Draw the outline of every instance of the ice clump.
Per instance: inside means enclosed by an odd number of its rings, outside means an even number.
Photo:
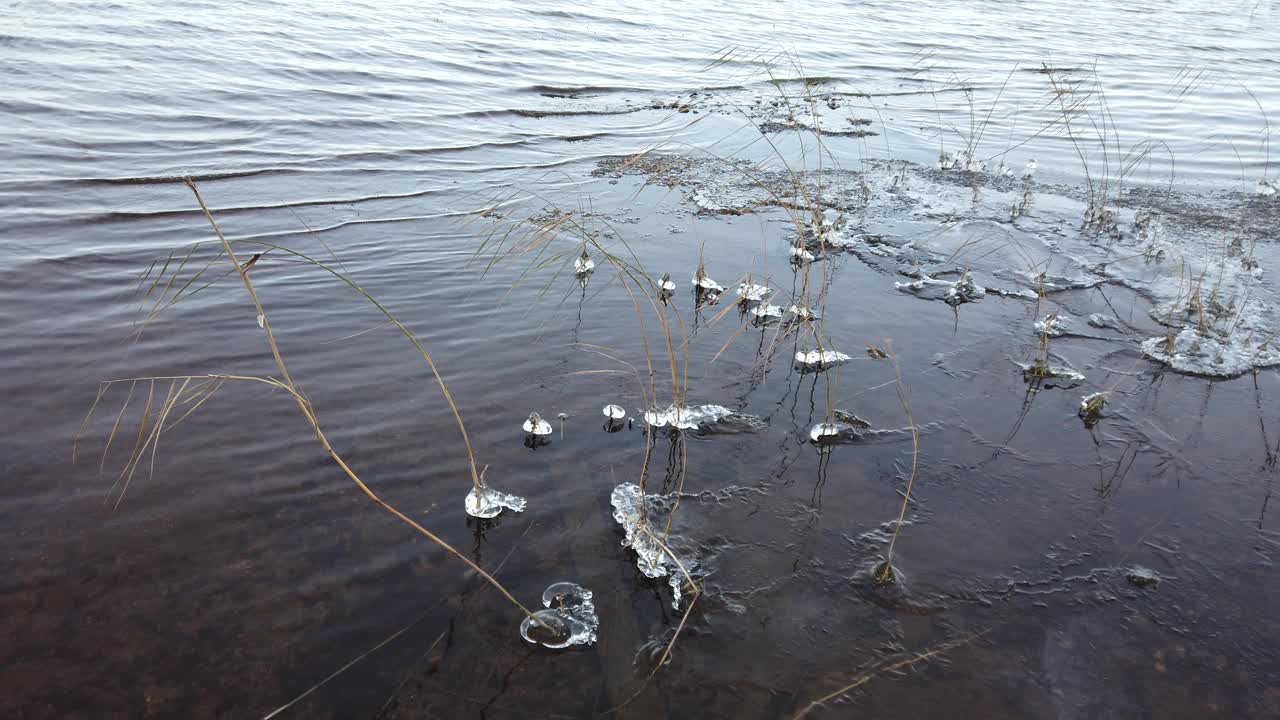
[[[957,150],[954,154],[942,153],[939,159],[939,170],[954,170],[972,172],[980,172],[986,169],[986,164],[976,158],[972,152],[966,149]]]
[[[764,303],[752,307],[750,313],[755,321],[762,322],[779,319],[783,314],[783,310],[780,306]]]
[[[605,406],[602,411],[605,416],[611,419],[623,419],[626,415],[626,410],[619,405],[611,404]]]
[[[841,352],[829,350],[821,351],[814,350],[810,351],[797,351],[794,358],[796,366],[803,370],[820,370],[842,364],[851,360],[851,356]]]
[[[704,268],[700,265],[691,282],[696,291],[719,296],[718,295],[724,292],[725,288],[706,275]]]
[[[1172,348],[1167,337],[1150,338],[1142,343],[1141,350],[1148,358],[1167,364],[1176,371],[1189,374],[1228,378],[1238,376],[1258,368],[1280,365],[1280,351],[1264,343],[1258,346],[1252,346],[1235,335],[1222,339],[1202,334],[1195,328],[1187,327],[1173,337]]]
[[[527,641],[555,650],[576,645],[596,643],[599,619],[595,611],[592,592],[574,583],[568,582],[557,582],[548,587],[543,593],[542,600],[546,609],[537,611],[522,621],[520,628],[521,636]]]
[[[660,280],[659,285],[660,290],[664,292],[672,292],[677,288],[670,277],[670,273],[664,273]]]
[[[1033,158],[1026,163],[1021,178],[1029,180],[1033,178],[1038,168],[1038,162]]]
[[[1085,421],[1087,427],[1091,427],[1102,417],[1104,408],[1108,393],[1104,391],[1100,391],[1082,397],[1081,404],[1078,412],[1078,416]]]
[[[737,289],[737,293],[739,297],[739,301],[745,303],[755,303],[763,300],[770,295],[770,289],[768,286],[760,285],[749,282],[744,282],[739,285]]]
[[[913,293],[924,299],[941,300],[954,307],[963,304],[977,301],[986,296],[986,289],[976,284],[968,273],[963,274],[959,279],[953,282],[937,279],[920,272],[918,278],[912,282],[902,283],[895,282],[895,287],[900,291]]]
[[[1279,181],[1269,181],[1264,178],[1258,180],[1256,186],[1256,194],[1264,196],[1271,196],[1277,194],[1277,184]]]
[[[1056,314],[1050,314],[1039,320],[1034,323],[1034,327],[1037,333],[1045,335],[1049,337],[1060,337],[1066,334],[1069,330],[1069,324],[1067,320]]]
[[[660,428],[668,425],[676,429],[696,429],[711,425],[734,414],[729,408],[720,405],[710,404],[695,406],[677,406],[673,404],[664,409],[655,408],[643,413],[644,420],[651,426]]]
[[[785,309],[788,314],[802,320],[815,320],[820,319],[817,313],[813,312],[807,307],[794,304]]]
[[[552,434],[553,430],[551,425],[540,417],[538,413],[533,411],[523,425],[523,430],[527,433],[540,436]]]
[[[666,550],[650,530],[644,514],[646,506],[650,511],[664,509],[668,504],[666,496],[642,495],[640,488],[632,483],[623,483],[614,488],[611,494],[611,504],[614,509],[613,518],[623,528],[625,536],[621,546],[633,548],[637,556],[637,568],[646,576],[651,578],[668,577],[668,583],[673,591],[672,608],[678,610],[683,593],[683,574],[680,562]],[[694,572],[693,561],[684,562],[685,569]]]
[[[465,501],[465,510],[468,515],[479,518],[493,518],[500,514],[503,509],[509,509],[515,512],[522,512],[526,506],[526,500],[518,496],[503,493],[483,485],[478,487],[474,486],[468,494]]]
[[[789,254],[793,263],[799,264],[807,261],[810,262],[817,258],[814,254],[805,249],[803,245],[792,245],[789,250]]]
[[[1039,381],[1044,388],[1074,388],[1086,379],[1084,375],[1071,368],[1063,366],[1052,366],[1042,361],[1038,360],[1032,363],[1014,363],[1022,370],[1025,380],[1030,382]]]
[[[808,434],[812,443],[820,445],[833,444],[846,440],[856,439],[857,435],[853,426],[843,422],[823,423],[815,424]]]
[[[1087,322],[1092,327],[1107,329],[1121,329],[1116,320],[1109,316],[1098,313],[1094,313],[1089,315]]]
[[[580,257],[575,259],[574,266],[575,274],[579,276],[587,275],[593,271],[595,267],[595,263],[590,257],[585,248]]]

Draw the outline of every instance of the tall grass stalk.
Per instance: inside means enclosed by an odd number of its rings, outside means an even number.
[[[886,341],[886,348],[895,372],[896,383],[895,385],[899,401],[908,420],[912,438],[912,455],[911,468],[903,497],[899,515],[896,521],[887,551],[885,561],[880,569],[877,579],[881,584],[891,582],[893,575],[893,555],[911,498],[914,481],[917,475],[919,454],[919,432],[911,409],[909,397],[903,384],[899,360],[890,342]]]
[[[107,444],[109,448],[138,383],[148,383],[150,387],[137,440],[123,473],[126,489],[144,454],[150,451],[153,472],[155,454],[161,435],[191,414],[225,382],[254,383],[285,392],[291,397],[321,446],[329,457],[370,501],[468,566],[524,614],[538,622],[537,618],[490,574],[447,542],[381,498],[350,466],[334,448],[323,431],[314,408],[294,381],[277,343],[270,321],[245,267],[237,257],[231,243],[222,232],[194,182],[189,179],[185,182],[195,197],[252,302],[280,376],[275,378],[226,374],[129,378],[105,381],[86,418],[85,425],[109,387],[122,382],[130,382],[130,394],[117,418]],[[429,364],[461,429],[471,465],[473,486],[482,487],[482,474],[476,470],[473,456],[460,415],[434,363],[421,345],[399,321],[390,318],[409,336]],[[152,411],[155,383],[169,381],[169,388],[157,412]],[[166,420],[175,409],[185,404],[191,406],[181,417],[166,426]],[[371,300],[370,296],[353,281],[326,267],[331,272],[341,277]],[[199,395],[186,390],[193,381],[198,382]],[[154,425],[149,424],[153,414],[156,418]]]

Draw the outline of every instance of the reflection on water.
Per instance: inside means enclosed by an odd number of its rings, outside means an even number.
[[[10,3],[0,35],[0,106],[9,122],[0,142],[0,231],[9,252],[0,273],[3,491],[0,500],[9,570],[0,581],[5,717],[262,717],[361,656],[282,717],[594,717],[627,702],[624,717],[788,717],[866,671],[942,645],[946,656],[874,679],[813,716],[1264,717],[1280,715],[1274,560],[1280,538],[1268,511],[1280,440],[1274,356],[1276,206],[1265,112],[1279,101],[1274,3],[863,3],[819,8],[785,3],[660,3],[642,11],[535,3],[156,4],[72,1]],[[119,383],[106,396],[72,465],[71,442],[101,380],[155,375],[276,373],[253,311],[180,178],[195,175],[228,237],[259,252],[251,273],[289,366],[335,448],[382,496],[487,569],[528,606],[562,577],[591,589],[599,641],[553,653],[519,638],[519,614],[464,566],[381,514],[329,463],[288,397],[228,382],[171,430],[128,481],[121,475],[150,386]],[[666,578],[647,578],[611,517],[610,492],[637,480],[643,466],[652,492],[681,501],[670,530],[703,589],[665,667],[645,684],[682,620]],[[470,525],[460,503],[472,480],[452,416],[421,357],[370,303],[307,261],[275,244],[348,272],[422,338],[446,377],[488,483],[529,501],[526,510]],[[657,311],[688,339],[669,351],[687,365],[688,398],[670,397],[668,351],[653,311],[642,328],[614,266],[580,237],[507,233],[525,219],[579,228],[606,250],[677,286]],[[911,422],[920,428],[919,469],[893,556],[900,583],[869,583],[895,529],[911,464]],[[629,419],[653,410],[678,427],[693,409],[716,408],[712,429],[650,432]],[[1082,375],[1070,383],[1022,375],[1037,359]],[[1100,167],[1125,173],[1123,188],[1096,202]],[[539,409],[533,447],[518,444],[522,409]],[[741,294],[766,303],[760,321],[734,311]],[[1105,392],[1105,410],[1082,421],[1082,397]],[[1079,143],[1054,118],[1066,107],[1078,113]],[[830,425],[841,441],[815,447],[809,433]],[[643,341],[653,349],[657,393],[651,392]],[[491,254],[515,247],[525,255],[490,267]],[[111,433],[127,396],[129,430]],[[913,419],[896,393],[897,362]],[[825,206],[811,215],[798,186]]]

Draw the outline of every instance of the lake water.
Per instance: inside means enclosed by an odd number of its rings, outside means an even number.
[[[0,6],[0,239],[0,363],[3,556],[0,580],[0,713],[7,717],[262,717],[346,667],[278,717],[793,717],[815,700],[865,678],[810,717],[1177,718],[1280,717],[1279,527],[1268,509],[1280,454],[1280,381],[1273,352],[1280,211],[1268,120],[1280,105],[1280,8],[1273,2],[652,3],[629,8],[549,3],[19,2]],[[553,652],[520,639],[520,613],[463,565],[377,508],[328,459],[285,392],[226,382],[121,478],[150,394],[155,406],[183,381],[120,382],[103,393],[72,461],[73,440],[104,379],[201,374],[278,375],[253,309],[183,178],[192,177],[242,259],[264,252],[250,272],[286,361],[337,452],[386,500],[472,558],[530,607],[555,580],[591,588],[601,621],[596,645]],[[651,493],[684,488],[672,528],[705,589],[663,669],[645,680],[680,619],[665,580],[643,577],[611,516],[610,492],[645,468]],[[700,257],[719,282],[768,282],[785,308],[804,284],[823,288],[822,341],[855,359],[825,373],[797,373],[790,357],[814,341],[718,304],[696,307],[688,287]],[[528,508],[481,527],[462,512],[471,476],[454,419],[422,358],[373,305],[332,275],[273,245],[307,254],[354,278],[421,338],[448,384],[490,485],[528,498]],[[688,397],[760,419],[733,432],[667,434],[642,432],[649,347],[659,402],[671,403],[670,361],[658,315],[668,320]],[[889,589],[870,582],[902,507],[913,455],[893,363],[868,356],[867,344],[894,352],[919,438],[918,468],[894,556],[902,580]],[[637,306],[596,245],[678,285],[670,305]],[[1044,357],[1085,377],[1027,383],[1019,366],[1043,352],[1034,322],[1053,313],[1068,326]],[[840,227],[806,270],[788,264],[788,245],[817,208]],[[872,423],[858,441],[820,452],[808,432],[838,407]],[[978,281],[987,297],[955,308],[936,300],[960,276]],[[550,444],[528,449],[520,424],[535,409],[554,425]],[[1083,394],[1108,392],[1105,417],[1088,428],[1077,414]],[[599,266],[583,289],[570,266],[588,236]],[[636,426],[603,433],[602,405],[624,405]],[[937,166],[970,150],[978,172]],[[1082,228],[1091,194],[1111,213]]]

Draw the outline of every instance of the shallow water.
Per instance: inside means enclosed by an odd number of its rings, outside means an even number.
[[[1,32],[0,234],[8,251],[0,285],[4,557],[0,713],[7,717],[262,717],[402,630],[281,717],[591,717],[631,700],[624,717],[789,717],[868,670],[956,639],[975,638],[906,673],[884,673],[814,714],[821,717],[1272,717],[1280,714],[1275,520],[1267,514],[1280,449],[1280,375],[1272,368],[1221,381],[1180,374],[1142,356],[1142,341],[1166,335],[1164,304],[1201,271],[1246,310],[1230,318],[1252,342],[1274,330],[1277,200],[1253,194],[1258,179],[1271,178],[1262,108],[1280,107],[1280,8],[1266,1],[1235,4],[1074,2],[815,5],[661,3],[644,12],[536,3],[416,4],[11,2]],[[551,583],[568,579],[594,592],[598,643],[552,652],[520,639],[520,615],[454,560],[377,509],[331,464],[286,396],[230,383],[164,438],[121,495],[115,481],[137,427],[117,436],[102,473],[97,462],[127,388],[107,394],[72,465],[72,441],[101,379],[144,375],[276,373],[250,303],[232,277],[191,295],[130,336],[156,300],[135,293],[140,272],[211,233],[181,176],[193,175],[228,236],[334,258],[421,337],[441,367],[492,486],[528,499],[526,510],[480,527],[462,512],[471,477],[452,416],[421,357],[351,288],[274,250],[251,271],[283,353],[338,452],[385,498],[489,569],[530,608]],[[684,487],[673,531],[706,585],[668,666],[643,684],[677,622],[666,578],[644,578],[611,516],[611,489],[637,479],[645,456],[644,401],[630,372],[582,343],[644,367],[640,330],[629,297],[602,262],[582,289],[571,271],[580,247],[567,238],[546,245],[564,260],[540,266],[531,252],[488,269],[482,240],[554,205],[576,212],[610,249],[627,244],[654,280],[667,271],[678,285],[666,314],[689,332],[687,405],[718,404],[753,420],[722,432],[655,435],[649,492]],[[795,340],[716,305],[695,308],[688,280],[699,262],[725,287],[768,280],[785,308],[799,282],[787,254],[796,226],[759,183],[712,155],[751,161],[766,186],[819,163],[813,142],[783,130],[778,94],[800,95],[807,77],[824,128],[823,199],[844,219],[848,250],[822,253],[812,272],[828,274],[823,331],[852,362],[814,374],[794,369]],[[1104,160],[1101,147],[1043,130],[1054,114],[1046,66],[1072,87],[1104,89],[1113,142],[1159,144],[1127,179],[1116,240],[1080,232],[1087,186]],[[868,581],[892,533],[912,459],[892,364],[863,354],[868,343],[896,353],[920,435],[919,473],[895,554],[901,581],[887,589]],[[1055,312],[1068,321],[1049,358],[1086,376],[1080,387],[1029,392],[1019,367],[1038,351],[1034,323]],[[959,268],[989,292],[956,308],[896,289],[903,264],[952,284]],[[937,171],[936,160],[981,133],[976,154],[993,168],[1005,151],[1013,178]],[[837,407],[873,426],[821,453],[806,438]],[[1076,414],[1083,394],[1110,391],[1103,418],[1090,430]],[[554,426],[548,442],[527,448],[520,425],[535,410]],[[668,369],[655,317],[645,320],[660,388]],[[635,426],[604,433],[601,406],[622,404]],[[1027,190],[1018,173],[1032,157],[1039,164],[1024,215],[1008,222]],[[1160,238],[1142,235],[1138,213],[1158,213]],[[1032,269],[1046,273],[1048,299],[1035,303]],[[202,244],[181,276],[216,256]],[[1154,570],[1158,583],[1134,583],[1134,568]]]

